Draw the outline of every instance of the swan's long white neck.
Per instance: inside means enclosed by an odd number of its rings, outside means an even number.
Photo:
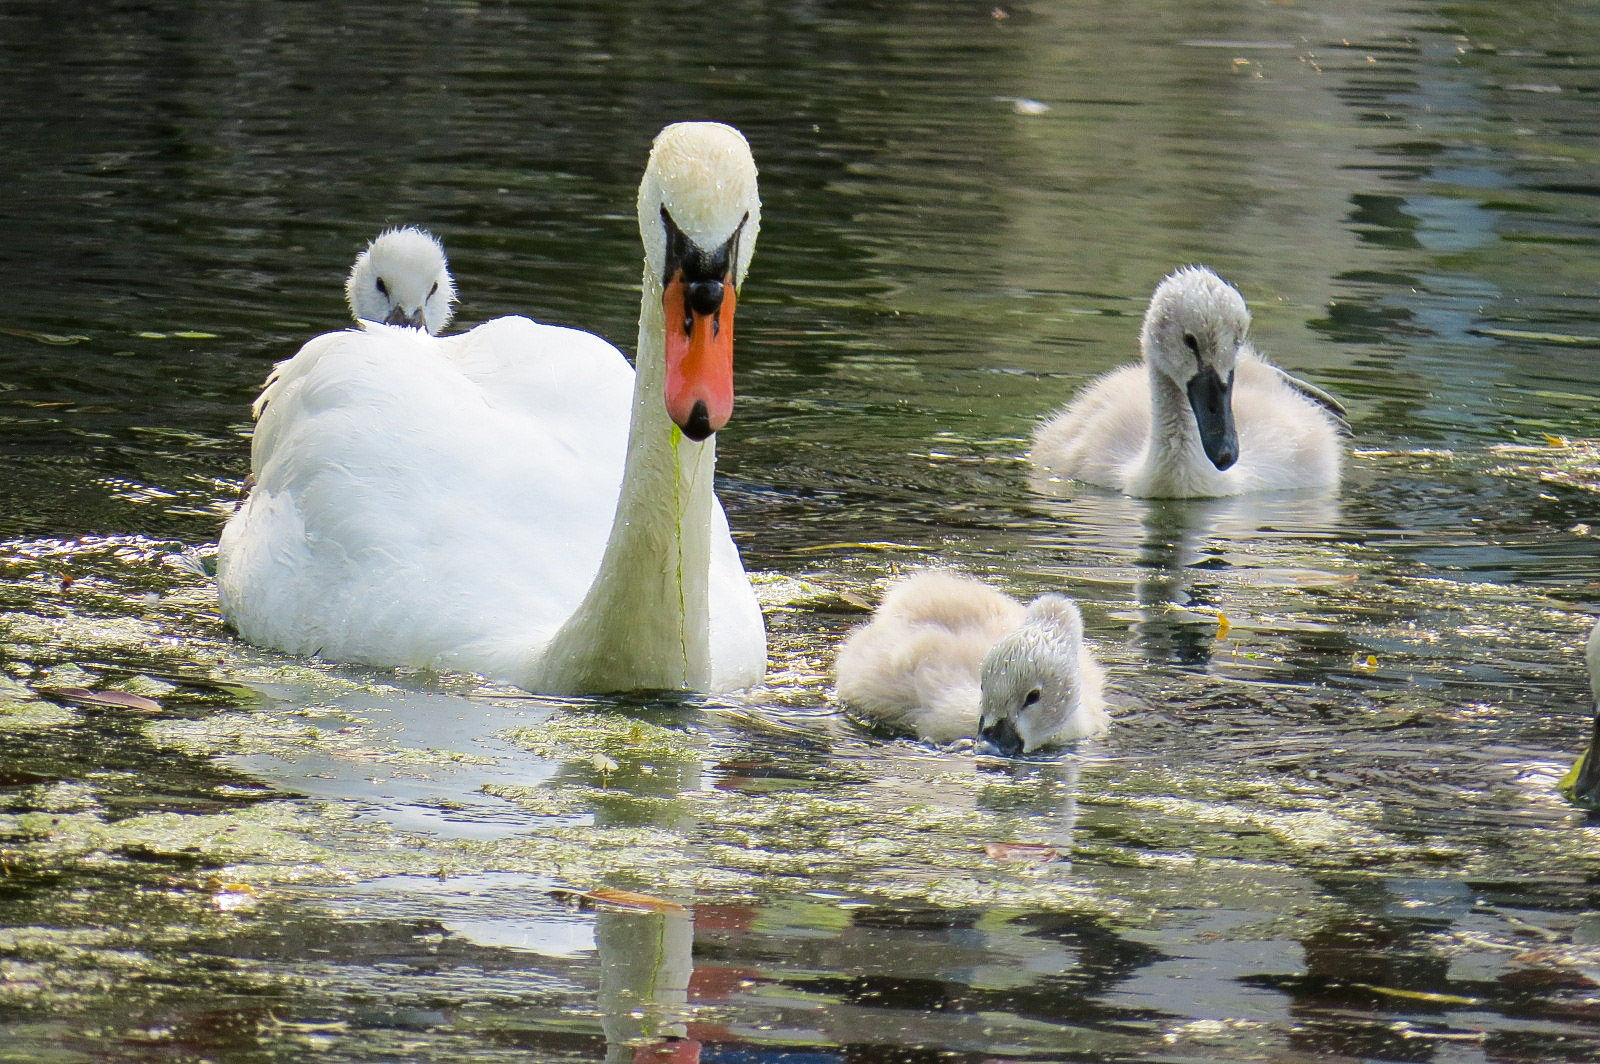
[[[620,499],[601,567],[581,606],[554,636],[527,686],[556,694],[653,689],[704,689],[710,681],[709,604],[710,531],[715,460],[715,435],[700,444],[687,439],[669,418],[665,403],[665,327],[661,278],[645,263],[632,416]]]

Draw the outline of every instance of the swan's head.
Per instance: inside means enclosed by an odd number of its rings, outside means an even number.
[[[1145,316],[1141,333],[1141,344],[1147,364],[1170,379],[1188,398],[1207,459],[1219,470],[1229,469],[1238,458],[1238,444],[1231,403],[1231,392],[1239,349],[1246,343],[1251,316],[1239,292],[1206,267],[1183,267],[1158,285]]]
[[[347,301],[355,319],[419,327],[435,335],[444,329],[452,318],[455,290],[441,243],[430,234],[416,227],[388,229],[371,242],[356,260],[346,284]]]
[[[1559,787],[1568,799],[1592,809],[1600,810],[1600,622],[1596,622],[1587,643],[1586,654],[1591,690],[1595,704],[1595,716],[1589,746],[1573,767],[1561,781]]]
[[[1044,746],[1079,738],[1098,730],[1095,707],[1086,703],[1081,666],[1083,627],[1078,607],[1067,597],[1050,593],[1031,602],[1021,625],[995,643],[983,660],[980,671],[981,707],[979,726],[979,745],[1006,756],[1016,756]]]
[[[759,230],[760,211],[755,164],[746,140],[735,128],[718,123],[696,122],[668,125],[655,140],[639,192],[638,213],[648,272],[660,285],[666,335],[665,399],[669,415],[689,439],[702,441],[724,426],[732,413],[733,324],[736,295],[747,270]]]

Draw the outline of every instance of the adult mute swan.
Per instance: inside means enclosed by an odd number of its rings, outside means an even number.
[[[1261,359],[1246,337],[1251,319],[1241,295],[1208,268],[1186,266],[1158,285],[1144,318],[1140,338],[1144,364],[1126,366],[1101,377],[1036,432],[1031,459],[1051,474],[1115,488],[1139,497],[1223,496],[1259,491],[1336,485],[1341,465],[1340,419],[1343,411],[1331,397]]]
[[[935,569],[917,572],[893,584],[869,622],[852,632],[836,657],[836,691],[841,701],[866,717],[934,743],[975,735],[1008,757],[1098,733],[1110,723],[1103,702],[1103,673],[1084,642],[1080,612],[1070,600],[1058,594],[1043,595],[1027,607],[972,577]]]
[[[425,328],[430,334],[440,334],[452,318],[456,292],[442,245],[432,234],[415,227],[395,227],[382,232],[357,257],[345,285],[347,303],[355,320]]]
[[[1559,788],[1569,800],[1593,809],[1600,809],[1600,621],[1596,622],[1587,642],[1586,658],[1592,694],[1595,702],[1595,716],[1589,744],[1585,752],[1560,782]]]
[[[760,680],[766,663],[762,617],[713,489],[714,436],[732,414],[733,310],[760,229],[756,169],[741,133],[714,122],[667,126],[653,144],[637,201],[645,261],[636,372],[613,346],[591,334],[508,316],[448,338],[378,323],[315,338],[276,371],[257,403],[259,418],[252,446],[255,490],[222,532],[217,577],[223,614],[247,641],[345,662],[464,669],[540,692],[575,693],[646,689],[731,690]]]

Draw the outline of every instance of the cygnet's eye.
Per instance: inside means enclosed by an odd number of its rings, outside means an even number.
[[[432,298],[437,292],[439,286],[437,280],[432,286],[428,294],[428,298]]]
[[[1192,333],[1185,333],[1183,336],[1183,341],[1190,351],[1197,356],[1199,355],[1199,347],[1197,337]]]
[[[1023,708],[1027,708],[1032,706],[1041,700],[1042,693],[1039,688],[1034,688],[1027,693],[1023,700]]]
[[[388,298],[389,294],[388,287],[381,276],[376,279],[376,286],[377,290],[381,296]]]

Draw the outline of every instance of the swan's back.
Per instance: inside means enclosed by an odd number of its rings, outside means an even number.
[[[591,334],[505,317],[448,339],[381,324],[317,337],[275,372],[261,398],[252,454],[254,490],[221,536],[218,579],[223,613],[252,642],[344,661],[466,668],[515,683],[530,654],[577,607],[596,572],[619,494],[634,372],[617,349]]]
[[[940,742],[975,734],[980,700],[978,670],[985,655],[998,638],[1019,625],[1025,612],[1019,603],[974,578],[940,570],[923,570],[897,583],[890,590],[869,623],[854,630],[840,650],[836,661],[837,697],[852,708],[892,728]]]

